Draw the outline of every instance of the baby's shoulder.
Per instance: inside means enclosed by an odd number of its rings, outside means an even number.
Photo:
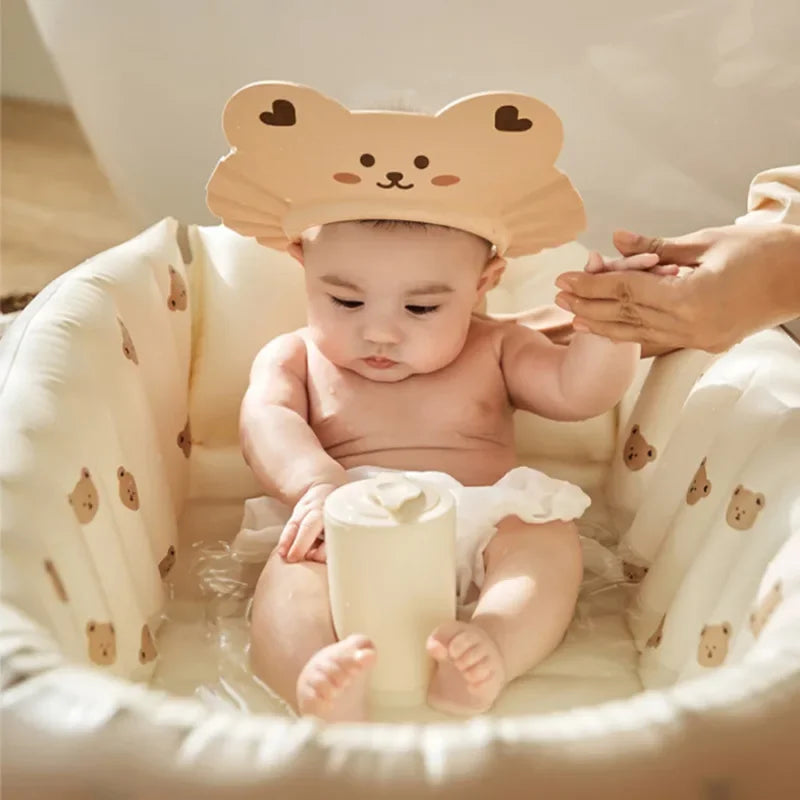
[[[266,343],[257,354],[252,364],[252,372],[256,373],[278,369],[285,369],[298,374],[305,372],[307,357],[307,329],[303,328],[277,336]]]
[[[478,343],[489,344],[493,349],[499,358],[502,352],[504,343],[515,334],[516,325],[514,321],[494,319],[490,317],[476,314],[472,317],[468,339]]]

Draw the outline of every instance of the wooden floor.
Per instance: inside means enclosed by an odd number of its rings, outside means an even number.
[[[2,233],[0,237],[0,294],[37,291],[58,275],[94,254],[129,238],[141,230],[133,214],[126,211],[114,195],[70,109],[25,101],[2,98],[2,148],[0,154],[2,166]]]

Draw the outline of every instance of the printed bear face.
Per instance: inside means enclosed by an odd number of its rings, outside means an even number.
[[[632,427],[631,432],[625,443],[623,450],[623,461],[628,468],[633,471],[637,471],[641,469],[656,458],[657,453],[655,448],[648,443],[640,432],[640,428],[638,424]]]
[[[99,665],[109,665],[114,663],[116,659],[116,641],[114,625],[110,622],[101,623],[91,620],[87,623],[86,630],[89,657],[92,662]]]
[[[128,508],[135,511],[139,509],[139,496],[134,476],[123,467],[121,466],[117,469],[117,474],[119,485],[119,497],[123,504]]]
[[[750,627],[754,637],[758,637],[774,611],[783,599],[782,590],[782,585],[779,580],[763,598],[761,602],[751,614],[749,619]]]
[[[721,665],[727,656],[729,641],[732,631],[731,625],[726,621],[721,624],[704,626],[701,632],[697,655],[697,661],[702,666],[712,667]]]
[[[222,123],[232,150],[217,166],[207,186],[207,206],[231,228],[266,245],[282,249],[308,227],[334,221],[380,216],[396,219],[418,219],[423,208],[426,221],[465,228],[495,243],[502,256],[506,239],[512,243],[505,255],[519,255],[573,240],[586,223],[581,201],[568,179],[553,166],[564,138],[560,121],[552,109],[536,99],[515,93],[488,93],[464,98],[433,114],[381,111],[352,111],[308,87],[278,82],[262,82],[239,89],[226,105]]]
[[[51,560],[45,560],[44,563],[45,569],[50,578],[57,596],[61,602],[66,603],[68,602],[68,596],[66,590],[59,574]]]
[[[638,565],[624,560],[622,564],[623,571],[626,581],[630,583],[640,583],[645,577],[649,570],[648,566]]]
[[[646,643],[646,647],[651,648],[658,648],[662,642],[665,619],[666,615],[663,615],[658,626],[654,632],[649,638]]]
[[[92,521],[96,514],[99,506],[99,497],[97,489],[92,480],[89,470],[84,467],[81,471],[81,475],[72,492],[68,495],[68,499],[78,520],[82,524],[86,524]]]
[[[188,303],[188,296],[185,282],[182,276],[170,265],[168,267],[170,279],[170,290],[167,303],[170,310],[186,310]]]
[[[686,500],[687,504],[692,505],[696,504],[699,500],[709,495],[712,487],[711,483],[707,476],[706,467],[707,460],[704,456],[692,480],[686,494]]]
[[[141,641],[139,655],[139,660],[142,665],[153,661],[158,656],[153,638],[149,628],[146,624],[142,626],[141,635]]]
[[[763,493],[751,491],[739,484],[734,491],[729,503],[726,514],[726,521],[729,526],[738,530],[749,530],[754,524],[757,517],[765,506],[765,498]]]
[[[168,574],[174,565],[176,560],[176,550],[174,546],[170,546],[166,554],[159,563],[158,567],[161,579],[164,579]]]
[[[122,348],[124,356],[133,362],[133,363],[139,365],[138,356],[135,347],[128,331],[122,320],[118,316],[117,320],[122,334]]]
[[[186,424],[183,430],[178,434],[177,443],[180,448],[183,452],[184,456],[188,459],[191,453],[192,444],[190,420],[187,418]]]

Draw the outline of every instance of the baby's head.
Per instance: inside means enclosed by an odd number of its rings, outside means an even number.
[[[316,345],[330,361],[375,381],[394,382],[419,373],[429,373],[445,367],[459,355],[466,341],[471,315],[486,293],[498,281],[506,262],[495,256],[490,243],[474,234],[442,226],[413,222],[377,220],[332,223],[306,231],[301,242],[290,245],[290,253],[304,265],[308,303],[308,323]]]

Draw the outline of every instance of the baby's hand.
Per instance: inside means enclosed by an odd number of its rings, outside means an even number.
[[[278,544],[278,554],[289,562],[298,562],[304,560],[326,563],[326,554],[323,527],[323,508],[325,500],[339,485],[327,483],[312,485],[297,503],[289,520],[282,531]]]
[[[659,264],[659,256],[655,253],[647,253],[613,259],[604,258],[599,252],[591,251],[584,269],[587,273],[595,273],[632,270],[647,271],[657,275],[678,275],[678,266],[669,264]]]

